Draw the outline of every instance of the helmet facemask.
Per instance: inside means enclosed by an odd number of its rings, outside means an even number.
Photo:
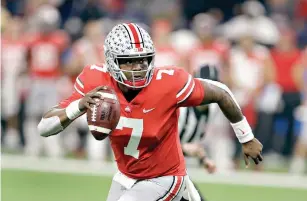
[[[153,75],[154,65],[154,54],[149,54],[137,56],[116,56],[113,54],[113,59],[107,59],[108,66],[108,70],[112,77],[118,82],[128,87],[133,88],[141,88],[145,87],[149,84],[151,80]],[[134,60],[143,59],[141,58],[145,58],[149,61],[148,62],[144,68],[140,70],[129,70],[121,69],[120,66],[123,62],[125,60]],[[137,65],[141,65],[143,64],[139,64]],[[111,54],[113,53],[108,53]],[[114,66],[112,67],[109,66]]]

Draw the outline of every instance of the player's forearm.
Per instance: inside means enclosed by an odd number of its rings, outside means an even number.
[[[46,113],[43,117],[44,118],[49,118],[55,116],[57,116],[59,118],[61,125],[62,126],[64,127],[62,128],[66,128],[70,123],[74,121],[74,118],[73,120],[69,119],[67,115],[65,110],[67,109],[65,108],[53,108],[53,109]]]
[[[230,121],[236,135],[239,141],[243,143],[247,142],[253,139],[254,137],[252,130],[249,124],[243,114],[234,96],[230,90],[227,86],[219,82],[212,81],[210,80],[200,79],[202,82],[204,88],[205,94],[204,100],[203,100],[202,104],[217,103],[222,111],[226,117]]]
[[[41,136],[46,137],[50,136],[55,135],[64,130],[73,120],[70,120],[67,116],[65,112],[65,109],[60,109],[54,108],[46,113],[42,118],[38,125],[38,131]]]
[[[38,125],[38,130],[40,135],[44,137],[46,137],[60,133],[62,131],[72,122],[79,116],[85,113],[81,112],[78,108],[78,102],[73,102],[66,108],[61,108],[57,107],[52,109],[45,114]]]
[[[217,102],[220,108],[228,120],[232,123],[236,123],[242,120],[244,117],[241,111],[241,110],[232,99],[229,94],[228,96],[227,93],[224,93],[223,97],[221,100]]]

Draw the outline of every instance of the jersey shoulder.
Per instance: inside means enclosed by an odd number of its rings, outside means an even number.
[[[106,80],[111,77],[107,69],[106,65],[102,64],[91,64],[93,65],[89,65],[84,68],[85,74],[86,72],[86,77],[87,81],[91,81],[96,82]]]
[[[156,67],[154,72],[153,79],[157,80],[161,83],[166,84],[164,83],[168,83],[168,85],[172,86],[177,83],[180,82],[183,77],[188,77],[189,75],[189,73],[185,70],[182,68],[175,66],[165,66],[161,67]]]
[[[190,75],[184,68],[176,66],[163,66],[161,67],[157,67],[155,68],[154,77],[158,80],[163,80],[167,81],[172,80],[177,80],[179,75],[179,77],[183,76],[187,76]]]
[[[86,66],[85,66],[83,70],[76,79],[75,86],[75,88],[82,92],[84,94],[99,86],[105,85],[109,85],[111,80],[111,77],[107,70],[106,66],[102,64],[94,64]]]
[[[158,88],[165,93],[177,98],[179,98],[184,91],[189,90],[190,90],[193,85],[193,77],[186,71],[182,68],[181,68],[174,66],[167,66],[163,67],[157,67],[155,70],[153,77],[154,81],[153,81],[155,88]]]
[[[215,49],[220,52],[225,52],[229,50],[231,46],[229,42],[223,38],[218,38],[214,41],[213,45],[214,49]]]

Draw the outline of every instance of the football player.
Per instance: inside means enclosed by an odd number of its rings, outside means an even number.
[[[298,81],[298,85],[301,86],[302,90],[302,99],[303,97],[302,105],[297,108],[296,111],[296,116],[297,120],[301,122],[301,128],[300,135],[296,143],[293,156],[290,167],[289,172],[295,174],[304,174],[306,167],[306,163],[305,163],[307,155],[307,49],[306,47],[303,53],[301,61],[296,67],[296,71],[295,76],[297,77],[296,80]]]
[[[40,155],[43,149],[48,157],[60,157],[64,154],[61,145],[60,138],[57,136],[52,137],[47,143],[46,140],[39,138],[36,134],[36,127],[42,114],[49,108],[54,105],[60,100],[59,95],[59,81],[62,71],[61,65],[63,64],[62,57],[69,43],[69,36],[65,32],[58,29],[60,18],[60,14],[57,9],[49,5],[41,5],[34,14],[36,20],[35,21],[37,28],[37,32],[29,37],[29,66],[28,71],[31,82],[30,83],[28,95],[26,101],[26,114],[25,129],[26,139],[25,154],[36,157]]]
[[[20,104],[22,101],[23,93],[24,89],[22,85],[24,78],[23,74],[26,70],[27,66],[27,56],[28,46],[27,42],[24,37],[25,32],[24,23],[23,19],[16,17],[8,17],[7,21],[9,24],[2,33],[1,40],[1,84],[2,95],[1,98],[2,102],[1,109],[2,109],[1,116],[7,123],[7,127],[2,134],[1,141],[5,148],[7,144],[8,146],[10,140],[6,138],[12,138],[20,136],[20,148],[24,147],[25,141],[24,137],[22,133],[18,131],[18,125],[22,123],[18,119],[18,113],[21,111]],[[19,146],[15,147],[15,143],[12,148],[19,148]]]
[[[238,139],[241,142],[247,165],[250,156],[257,165],[262,159],[261,153],[262,145],[254,136],[250,127],[228,87],[221,83],[203,79],[195,79],[183,69],[172,67],[154,68],[154,62],[155,48],[149,35],[143,28],[133,23],[116,25],[107,36],[104,45],[106,64],[102,66],[94,65],[87,66],[77,78],[75,84],[75,92],[67,99],[61,102],[45,114],[38,125],[39,134],[45,137],[57,134],[67,127],[71,122],[91,108],[91,104],[97,104],[92,98],[101,97],[97,92],[108,87],[112,88],[117,94],[121,107],[121,116],[117,126],[109,137],[119,171],[114,176],[107,200],[112,201],[171,200],[180,201],[184,188],[188,188],[190,200],[200,200],[199,195],[191,183],[186,173],[185,162],[178,135],[178,107],[196,106],[212,103],[217,103],[231,123]]]

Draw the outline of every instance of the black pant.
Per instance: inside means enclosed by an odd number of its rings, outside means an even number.
[[[20,110],[18,112],[18,124],[17,126],[19,137],[20,142],[19,143],[21,148],[23,148],[25,146],[26,142],[24,131],[24,124],[23,126],[25,119],[25,101],[23,100],[21,100],[20,105]],[[4,142],[6,137],[7,125],[7,120],[1,118],[1,125],[2,129],[1,138],[1,144],[3,145]]]
[[[287,92],[289,93],[284,93],[282,96],[282,101],[283,99],[284,106],[283,110],[275,115],[274,120],[274,134],[275,134],[272,141],[273,143],[273,149],[278,152],[286,156],[288,156],[292,154],[293,147],[296,141],[297,135],[298,133],[296,128],[297,122],[294,117],[294,111],[301,103],[301,96],[299,92]]]
[[[273,126],[274,114],[272,113],[258,112],[257,115],[257,122],[255,128],[255,136],[263,145],[263,153],[265,153],[269,152],[272,148],[273,129]]]

